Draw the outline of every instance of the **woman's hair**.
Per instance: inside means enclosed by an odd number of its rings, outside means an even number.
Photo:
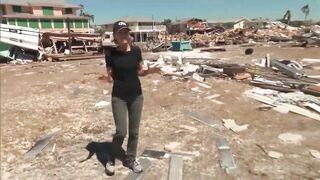
[[[118,42],[116,38],[116,34],[114,32],[113,34],[113,38],[112,42],[114,42],[117,46],[118,44]],[[133,38],[129,33],[128,37],[129,35],[129,44],[131,45],[133,43],[134,39]]]

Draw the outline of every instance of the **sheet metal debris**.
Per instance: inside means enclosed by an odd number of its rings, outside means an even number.
[[[155,150],[149,149],[145,149],[142,154],[141,156],[144,157],[159,159],[163,159],[166,154],[166,152],[162,151]]]
[[[33,147],[25,154],[25,158],[31,159],[31,160],[36,158],[36,157],[49,143],[52,138],[59,133],[60,129],[56,128],[57,129],[53,129],[52,132],[39,139]]]
[[[169,158],[173,156],[179,157],[183,157],[184,159],[188,159],[198,156],[196,157],[200,156],[200,153],[198,151],[190,152],[174,152],[162,151],[150,149],[145,149],[141,156],[144,157],[152,158],[157,159]]]
[[[205,117],[203,117],[194,112],[193,112],[186,110],[182,110],[182,113],[187,116],[202,123],[214,128],[218,130],[222,130],[222,128],[223,128],[221,124],[220,124],[215,120],[211,118]]]
[[[235,163],[235,161],[233,157],[233,154],[231,153],[231,149],[226,139],[224,138],[218,138],[216,144],[217,142],[217,146],[219,153],[220,161],[219,159],[220,165],[223,169],[225,169],[227,174],[235,176],[237,171],[237,167]]]

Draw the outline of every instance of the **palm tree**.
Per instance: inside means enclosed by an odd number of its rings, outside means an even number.
[[[309,16],[310,8],[309,10],[309,5],[308,4],[304,6],[301,8],[301,10],[305,15],[305,19],[306,21],[308,14]]]
[[[93,23],[94,21],[94,15],[87,13],[89,12],[84,11],[84,9],[85,9],[83,4],[78,5],[80,6],[80,16],[90,17],[92,21]]]
[[[80,16],[83,16],[84,5],[82,4],[78,5],[80,6]]]

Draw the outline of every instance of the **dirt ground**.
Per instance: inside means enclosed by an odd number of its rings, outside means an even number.
[[[198,87],[201,92],[195,92],[190,89],[198,86],[192,81],[178,81],[156,74],[141,78],[144,96],[144,108],[140,131],[138,153],[142,153],[144,149],[164,150],[165,146],[173,142],[179,144],[171,151],[192,153],[196,155],[192,158],[184,161],[183,177],[190,180],[223,179],[231,179],[219,165],[219,156],[216,144],[217,137],[225,137],[229,143],[240,173],[237,179],[315,179],[320,178],[320,160],[311,156],[309,150],[320,150],[320,122],[292,113],[282,114],[272,110],[266,111],[257,110],[261,103],[247,97],[242,93],[252,87],[245,83],[215,78],[208,78],[206,82],[211,88]],[[98,79],[105,71],[104,59],[80,60],[79,61],[34,63],[26,65],[1,65],[1,179],[124,179],[130,171],[117,162],[115,176],[109,177],[104,173],[104,168],[95,155],[87,161],[79,162],[87,157],[89,153],[85,147],[92,142],[110,142],[115,129],[110,105],[99,109],[94,105],[101,101],[110,102],[112,85]],[[271,58],[299,60],[303,58],[320,58],[319,48],[306,48],[254,47],[255,53],[250,56],[245,56],[241,47],[228,47],[226,52],[206,53],[205,56],[223,58],[228,62],[244,63],[251,64],[264,57],[269,53]],[[222,119],[233,119],[239,124],[249,124],[248,129],[238,133],[225,129],[220,131],[185,116],[180,110],[186,109],[210,118],[222,124]],[[62,129],[50,142],[48,146],[33,160],[24,159],[24,155],[35,143],[42,136],[56,128]],[[147,172],[143,179],[152,180],[167,179],[170,159],[152,160],[152,166]],[[278,135],[283,133],[291,133],[303,135],[303,141],[299,144],[285,144],[278,139]],[[282,153],[283,157],[276,159],[270,158],[259,146],[266,151],[274,151]],[[221,95],[215,99],[225,104],[220,104],[207,99],[206,97],[217,94]],[[159,56],[159,54],[143,54],[146,59]]]

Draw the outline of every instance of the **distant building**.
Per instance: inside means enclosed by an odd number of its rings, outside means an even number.
[[[164,32],[168,31],[167,30],[166,26],[162,23],[158,21],[154,21],[149,19],[138,18],[130,17],[125,17],[121,19],[119,19],[127,22],[131,31],[130,33],[132,37],[133,37],[135,42],[145,42],[147,41],[149,37],[157,37],[160,33]],[[106,32],[112,32],[113,30],[113,24],[115,22],[110,23],[100,24],[101,30],[101,31]]]
[[[170,34],[180,33],[181,32],[186,33],[190,35],[196,33],[196,32],[199,33],[208,31],[212,30],[205,21],[200,19],[194,18],[190,18],[188,19],[178,20],[175,22],[171,24],[169,32],[170,32]]]
[[[250,26],[251,27],[255,29],[262,29],[266,28],[267,24],[271,21],[268,19],[258,18],[260,19],[252,19],[250,23],[249,22]]]
[[[208,26],[214,28],[212,27],[220,26],[226,29],[242,29],[249,28],[251,24],[251,21],[249,19],[245,18],[239,18],[241,19],[228,20],[212,21],[208,21]]]
[[[62,0],[0,0],[0,7],[1,23],[6,24],[26,27],[40,29],[41,32],[67,32],[67,19],[71,20],[70,21],[70,28],[75,32],[88,32],[93,31],[89,25],[90,17],[81,16],[77,15],[77,11],[82,8],[78,5],[70,4]]]

